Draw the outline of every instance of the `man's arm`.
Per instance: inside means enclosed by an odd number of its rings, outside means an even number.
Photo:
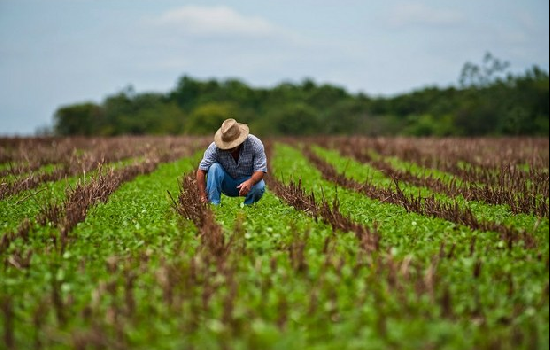
[[[238,186],[237,187],[239,190],[239,195],[242,196],[246,196],[254,185],[255,185],[262,180],[265,174],[263,171],[257,171],[253,173],[252,177]]]
[[[208,202],[208,197],[206,193],[206,176],[207,172],[203,170],[199,169],[197,172],[196,177],[198,189],[199,189],[200,197],[201,202],[206,203]]]
[[[267,159],[264,148],[263,144],[260,139],[255,138],[255,141],[253,145],[254,153],[254,172],[251,178],[238,186],[240,196],[246,196],[254,185],[261,181],[267,171]]]
[[[200,200],[205,203],[208,202],[208,199],[206,191],[206,176],[211,165],[217,161],[217,156],[215,143],[213,142],[206,150],[200,164],[196,175],[197,185],[199,190],[200,196]]]

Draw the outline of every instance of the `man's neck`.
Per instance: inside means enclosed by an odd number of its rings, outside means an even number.
[[[238,147],[232,152],[231,153],[232,156],[237,163],[239,159],[240,150],[241,146]]]

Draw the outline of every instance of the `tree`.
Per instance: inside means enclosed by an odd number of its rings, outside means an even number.
[[[185,77],[180,78],[175,89],[170,95],[170,99],[176,102],[180,108],[186,110],[190,110],[194,105],[194,103],[201,94],[203,89],[202,88],[202,84],[198,81],[188,76],[183,76]]]
[[[186,134],[209,135],[216,131],[225,120],[229,118],[235,118],[238,114],[238,110],[234,104],[230,103],[222,103],[212,102],[196,108],[189,116],[185,125],[184,131]]]
[[[54,130],[57,135],[62,136],[72,136],[76,135],[85,136],[89,136],[96,135],[98,131],[98,125],[100,124],[103,115],[101,107],[92,102],[81,103],[59,108],[54,115]]]
[[[459,80],[459,82],[462,87],[473,86],[486,86],[495,82],[496,79],[504,74],[510,66],[509,62],[500,60],[488,52],[484,57],[481,65],[468,62],[464,64]]]
[[[347,99],[338,101],[330,108],[325,111],[325,113],[321,113],[321,119],[322,117],[319,133],[328,134],[359,134],[366,131],[366,120],[369,116],[368,107],[368,102],[364,100],[347,98]]]
[[[320,123],[316,111],[307,104],[299,102],[294,102],[282,106],[278,109],[272,110],[267,117],[263,118],[259,123],[258,128],[262,134],[271,134],[288,136],[305,135],[312,135],[320,132]]]

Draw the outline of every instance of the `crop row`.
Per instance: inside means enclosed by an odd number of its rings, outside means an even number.
[[[503,177],[499,184],[491,186],[486,184],[472,183],[465,181],[459,181],[455,178],[447,182],[433,175],[419,174],[405,168],[407,164],[400,164],[398,161],[372,160],[367,162],[378,170],[387,174],[388,176],[412,185],[420,187],[427,187],[436,192],[455,198],[460,196],[466,200],[498,205],[508,205],[514,214],[522,213],[548,217],[549,213],[548,204],[548,181],[544,181],[544,173],[539,173],[539,176],[534,176],[529,182],[523,181],[514,181],[512,175]],[[362,157],[354,157],[358,160]]]
[[[140,159],[144,162],[149,163],[167,162],[185,155],[188,149],[196,143],[204,144],[205,140],[159,138],[129,139],[121,138],[119,139],[93,139],[85,141],[80,139],[61,139],[58,144],[54,138],[49,145],[40,147],[35,145],[39,140],[34,139],[18,142],[14,148],[0,148],[0,156],[7,165],[5,169],[0,172],[1,182],[0,187],[0,200],[18,193],[35,188],[45,182],[54,181],[97,170],[101,165],[120,162],[125,160]]]
[[[396,156],[406,161],[420,164],[428,168],[437,168],[441,170],[464,169],[463,165],[470,165],[470,169],[496,169],[510,165],[515,166],[529,165],[535,168],[548,168],[549,162],[549,140],[544,138],[536,139],[453,139],[424,139],[347,137],[343,138],[328,139],[330,143],[342,148],[353,150],[373,150],[378,154],[386,156]]]
[[[509,205],[513,213],[525,213],[548,217],[548,195],[549,189],[547,168],[536,168],[531,166],[526,170],[522,170],[517,166],[502,166],[497,170],[472,170],[472,168],[461,168],[446,174],[438,171],[430,171],[410,163],[401,161],[392,156],[384,158],[374,153],[366,153],[360,150],[347,147],[343,144],[339,149],[342,154],[351,156],[361,162],[369,164],[393,178],[418,186],[430,187],[433,191],[455,197],[461,196],[470,201],[478,201],[493,204],[504,204]]]
[[[54,239],[60,239],[70,205],[50,206],[48,220],[40,214],[21,221],[21,234],[13,238],[0,254],[3,264],[0,286],[0,325],[7,348],[88,348],[131,349],[305,348],[328,349],[338,347],[353,349],[413,349],[424,348],[469,349],[527,349],[544,347],[548,340],[548,242],[543,239],[549,223],[545,217],[532,233],[536,244],[530,247],[517,236],[510,246],[498,233],[448,221],[440,216],[429,217],[404,207],[402,201],[382,201],[344,185],[342,170],[347,166],[346,178],[360,184],[359,176],[368,167],[333,154],[324,158],[325,168],[330,163],[337,175],[323,178],[320,164],[311,163],[298,149],[278,144],[268,147],[270,166],[267,192],[257,206],[241,207],[242,198],[226,198],[218,208],[200,203],[193,176],[182,176],[195,168],[201,154],[157,167],[152,172],[123,180],[113,173],[97,172],[78,192],[74,206],[79,223],[72,226],[63,249]],[[527,215],[520,219],[513,217],[502,225],[518,228],[532,226],[538,219]],[[374,190],[383,192],[392,186],[392,179],[381,179]],[[410,199],[415,189],[400,184],[403,193],[392,194]],[[6,199],[17,202],[26,196],[25,192]],[[34,204],[31,199],[20,202],[19,209]],[[316,148],[312,154],[325,157],[328,152]],[[481,210],[497,215],[489,205]],[[481,207],[472,207],[476,216]],[[57,203],[45,197],[45,203]]]
[[[105,278],[98,267],[107,262],[107,276],[114,270],[113,265],[117,261],[125,261],[124,252],[130,253],[128,256],[146,258],[148,250],[138,248],[145,245],[143,241],[136,241],[136,226],[132,225],[129,234],[124,237],[117,235],[106,237],[107,232],[117,229],[118,224],[126,227],[125,215],[130,209],[132,197],[136,197],[136,191],[151,194],[143,198],[147,201],[155,200],[155,191],[164,191],[161,186],[155,185],[154,178],[149,180],[146,176],[139,176],[140,181],[150,181],[145,186],[141,185],[133,189],[129,182],[114,193],[109,190],[131,177],[113,172],[112,176],[99,174],[90,182],[71,193],[85,195],[84,202],[70,200],[75,196],[68,196],[66,208],[74,208],[65,212],[80,215],[80,224],[73,227],[70,237],[63,249],[55,244],[66,226],[38,225],[34,220],[30,231],[25,239],[17,237],[4,254],[3,301],[6,318],[6,340],[11,337],[11,344],[21,343],[23,334],[30,336],[27,342],[35,338],[36,348],[45,340],[50,347],[57,343],[72,343],[71,336],[77,344],[82,336],[78,326],[78,317],[90,317],[90,308],[83,306],[82,302],[95,295],[99,296],[108,285],[101,282]],[[27,321],[18,324],[18,334],[14,329],[14,319],[9,317],[10,310],[36,321],[37,328],[26,330],[23,326]],[[144,207],[134,208],[146,221],[150,221],[153,213],[157,211],[156,207],[159,202],[157,197],[156,203],[144,203],[152,212],[148,214]],[[165,164],[160,166],[160,170],[174,179],[181,170]],[[114,206],[119,208],[108,213],[103,209],[99,209],[102,203],[97,195],[109,196],[109,201],[103,207]],[[15,264],[18,255],[26,256],[30,253],[33,261],[26,265]],[[143,239],[164,241],[162,237],[148,236],[150,227],[143,230]],[[64,329],[70,326],[75,328],[67,340]],[[163,216],[166,214],[161,209],[158,223],[164,224]],[[96,205],[86,205],[86,198],[95,201]],[[132,251],[126,250],[125,244],[132,244]],[[152,170],[151,166],[142,165],[145,171]],[[108,343],[107,348],[111,347],[111,339],[102,339]],[[130,174],[129,169],[124,174]]]
[[[134,157],[141,155],[155,154],[161,158],[167,156],[173,151],[197,142],[206,142],[203,139],[160,137],[121,137],[113,138],[31,138],[0,139],[0,163],[4,168],[0,176],[4,176],[8,173],[18,173],[35,170],[46,164],[60,164],[83,163],[88,164],[101,161],[105,163],[115,162],[125,158]]]
[[[377,201],[371,201],[366,197],[341,189],[337,189],[321,179],[321,174],[311,167],[298,152],[286,147],[277,147],[281,156],[275,157],[280,178],[301,178],[302,184],[320,198],[338,196],[344,210],[355,222],[377,224],[382,247],[401,256],[409,251],[416,258],[427,258],[439,250],[441,256],[450,257],[437,262],[439,269],[435,274],[437,280],[451,281],[451,299],[454,300],[477,296],[471,291],[487,288],[482,294],[490,290],[496,291],[495,284],[500,284],[502,273],[513,266],[522,266],[527,269],[548,269],[548,221],[544,220],[535,232],[542,245],[530,253],[523,244],[509,248],[509,254],[502,250],[507,244],[501,244],[491,232],[468,231],[467,229],[443,224],[439,219],[431,219],[401,212],[397,209],[402,205]],[[521,275],[527,272],[513,269],[516,273],[507,276],[508,295],[516,295],[518,286],[526,282]],[[481,313],[488,317],[497,309],[486,309]],[[446,298],[444,282],[438,292]],[[471,265],[472,261],[465,256],[476,257],[477,262]],[[547,299],[547,286],[542,295],[542,300]],[[514,256],[512,266],[507,254]],[[540,262],[532,264],[528,262],[533,258]],[[499,300],[503,295],[493,294]],[[480,275],[488,279],[480,281]],[[539,221],[535,217],[530,223]],[[461,289],[469,285],[471,289]],[[488,305],[486,300],[480,304]],[[468,274],[473,272],[474,279]],[[535,286],[532,281],[527,284]],[[457,294],[457,288],[462,291]],[[520,314],[511,318],[516,319]],[[503,265],[508,268],[502,270]],[[471,285],[471,280],[476,283]],[[525,281],[520,283],[518,279]]]
[[[315,164],[326,180],[334,182],[339,185],[357,192],[362,193],[371,198],[383,202],[391,203],[402,206],[409,212],[415,212],[421,215],[431,217],[438,217],[457,224],[468,226],[473,230],[477,230],[500,233],[502,240],[511,245],[515,242],[522,241],[526,246],[531,248],[535,246],[536,242],[528,233],[494,222],[482,222],[472,213],[471,209],[462,207],[456,202],[447,202],[439,200],[433,195],[424,197],[412,194],[406,195],[401,188],[398,179],[393,179],[394,187],[380,187],[368,182],[360,183],[353,179],[347,177],[343,174],[336,171],[332,165],[326,162],[314,153],[310,149],[306,149],[306,154],[310,161]]]
[[[511,193],[520,195],[520,202],[528,203],[536,198],[536,194],[543,194],[545,199],[548,200],[548,140],[446,140],[429,140],[414,142],[410,140],[402,140],[355,139],[334,141],[330,142],[344,154],[353,156],[361,162],[378,162],[373,157],[373,150],[376,159],[380,155],[418,165],[426,169],[434,169],[451,174],[457,179],[460,185],[463,181],[469,183],[471,187],[476,186],[482,187],[484,192],[496,192],[493,198],[497,198],[499,194]],[[467,189],[463,192],[468,193]]]

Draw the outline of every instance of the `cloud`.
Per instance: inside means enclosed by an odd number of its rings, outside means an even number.
[[[199,6],[185,6],[170,10],[155,18],[150,21],[153,25],[165,27],[178,32],[196,37],[220,37],[234,36],[254,38],[268,37],[278,35],[285,31],[262,18],[254,16],[245,16],[228,7],[224,6],[205,7]]]
[[[456,25],[464,22],[465,16],[461,13],[456,11],[439,9],[431,7],[425,4],[412,2],[410,3],[401,3],[390,10],[389,19],[389,23],[397,27],[401,27],[413,25],[442,26]]]
[[[293,30],[269,21],[262,17],[246,15],[226,6],[185,6],[171,9],[152,17],[143,18],[132,32],[137,34],[131,44],[135,59],[128,66],[141,74],[146,70],[152,75],[176,75],[184,72],[194,76],[216,76],[221,77],[234,76],[248,77],[274,75],[273,70],[278,68],[282,77],[286,76],[285,71],[299,57],[318,57],[322,48],[313,40]]]

